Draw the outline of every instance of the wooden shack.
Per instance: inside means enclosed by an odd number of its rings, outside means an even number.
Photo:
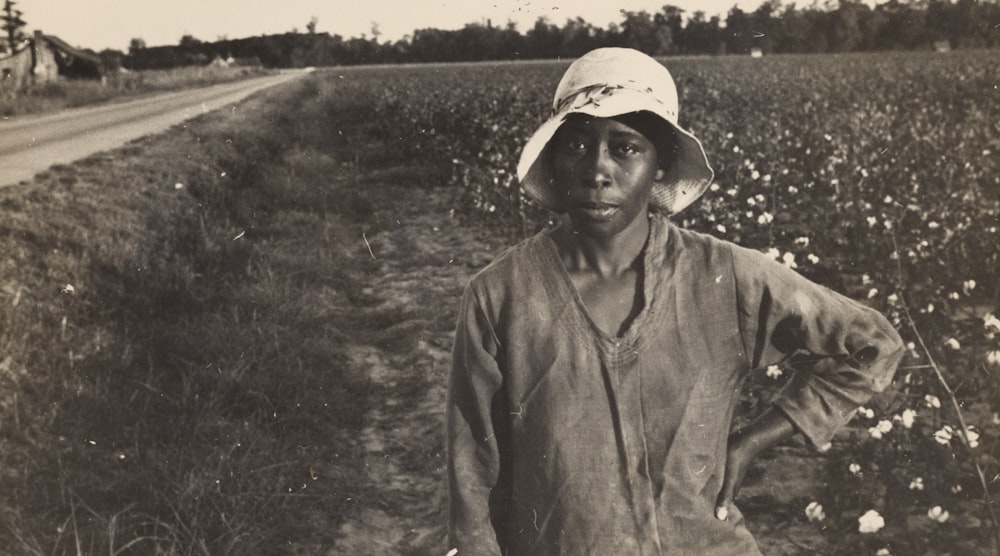
[[[33,37],[22,44],[9,49],[13,54],[0,55],[0,85],[12,88],[21,88],[27,85],[57,80],[61,77],[103,80],[104,70],[101,59],[96,54],[73,47],[58,37],[35,31]]]

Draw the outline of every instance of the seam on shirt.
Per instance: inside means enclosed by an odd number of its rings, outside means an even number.
[[[731,245],[727,245],[729,253],[729,257],[730,267],[733,274],[733,278],[734,296],[736,300],[736,318],[744,360],[748,369],[753,369],[753,364],[750,353],[747,348],[746,328],[743,316],[744,312],[743,307],[744,302],[739,285],[739,281],[740,277],[736,270],[735,257],[735,253]]]
[[[496,347],[496,355],[493,359],[497,359],[501,355],[503,345],[500,341],[495,331],[489,315],[484,309],[481,301],[479,292],[474,289],[472,292],[473,301],[475,304],[476,311],[481,315],[489,333],[491,339],[494,343]]]

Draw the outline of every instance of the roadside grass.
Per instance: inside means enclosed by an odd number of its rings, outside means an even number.
[[[352,165],[334,157],[335,147],[348,144],[330,115],[360,113],[336,104],[330,84],[308,75],[280,89],[250,98],[251,107],[232,114],[209,114],[159,136],[67,166],[57,166],[29,184],[0,190],[0,435],[0,545],[23,554],[236,554],[293,552],[308,541],[330,546],[344,508],[367,487],[350,460],[354,432],[377,391],[365,376],[349,366],[340,344],[345,330],[383,331],[388,315],[353,314],[349,309],[365,302],[364,257],[346,258],[342,240],[352,219],[375,201],[350,187]],[[340,128],[362,123],[342,120]]]
[[[79,79],[64,79],[54,82],[32,85],[17,91],[8,85],[0,85],[0,118],[57,111],[63,109],[95,104],[156,92],[161,92],[213,85],[268,74],[274,71],[258,67],[183,67],[166,70],[125,71],[110,75],[104,83]]]

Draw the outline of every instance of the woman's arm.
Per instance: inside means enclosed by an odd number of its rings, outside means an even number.
[[[500,555],[500,549],[495,523],[503,520],[496,514],[504,508],[498,492],[501,470],[501,443],[498,433],[503,437],[505,431],[494,428],[498,402],[502,402],[502,375],[496,360],[499,344],[471,289],[466,290],[460,307],[454,347],[447,408],[449,521],[448,528],[448,549],[457,549],[460,555]]]
[[[716,516],[720,519],[725,520],[748,470],[752,462],[760,453],[793,436],[796,431],[791,421],[777,409],[770,407],[747,426],[731,435],[729,441],[726,470],[723,486],[716,505]]]
[[[775,364],[789,367],[795,372],[787,386],[773,398],[771,407],[744,429],[730,437],[726,477],[718,501],[719,513],[727,513],[751,462],[759,453],[800,431],[815,446],[822,449],[830,442],[836,430],[845,424],[859,407],[890,384],[903,351],[902,341],[893,326],[878,312],[809,280],[760,253],[734,246],[732,250],[744,347],[752,370]]]

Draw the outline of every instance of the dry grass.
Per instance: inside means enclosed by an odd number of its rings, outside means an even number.
[[[346,261],[337,246],[350,213],[337,201],[350,173],[330,154],[346,140],[325,123],[336,110],[330,87],[309,76],[259,98],[237,114],[210,114],[166,134],[50,171],[31,184],[0,190],[0,441],[0,546],[24,554],[234,554],[292,552],[303,537],[329,545],[344,507],[364,482],[345,460],[372,391],[367,378],[348,369],[337,339],[344,330],[378,326],[351,318],[347,308],[363,296],[363,285],[344,269],[365,259]]]

